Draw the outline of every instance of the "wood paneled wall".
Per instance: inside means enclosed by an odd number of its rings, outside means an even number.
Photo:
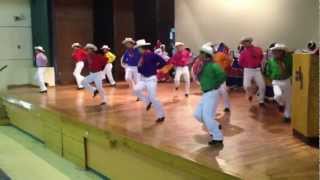
[[[144,38],[153,43],[158,39],[168,44],[170,28],[174,26],[174,0],[88,0],[54,0],[53,6],[54,36],[54,47],[55,61],[57,72],[57,79],[59,84],[66,84],[75,83],[72,74],[74,66],[70,56],[72,51],[70,47],[74,40],[83,44],[91,41],[100,47],[104,44],[108,44],[116,54],[118,58],[114,65],[114,74],[116,80],[124,80],[124,71],[120,64],[120,59],[125,49],[121,42],[126,37],[132,37],[136,39]]]
[[[93,4],[92,0],[55,0],[53,5],[54,11],[53,17],[54,21],[54,48],[55,52],[56,70],[57,82],[61,84],[70,84],[75,82],[73,76],[74,64],[71,58],[72,48],[71,50],[71,45],[74,41],[84,44],[88,42],[93,42]]]

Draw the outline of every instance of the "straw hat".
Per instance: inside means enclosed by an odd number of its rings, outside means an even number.
[[[135,44],[135,42],[132,38],[128,37],[126,37],[122,42],[122,44],[125,44],[131,42],[129,43]]]
[[[200,51],[210,55],[214,54],[213,53],[213,48],[210,46],[206,44],[204,45],[200,48]]]
[[[41,46],[35,46],[34,49],[42,52],[45,52],[44,48]]]
[[[182,46],[186,45],[185,44],[181,42],[176,42],[175,45],[175,47]]]
[[[105,50],[110,50],[110,47],[107,45],[103,45],[101,49],[103,50],[107,49]]]
[[[91,49],[95,51],[99,50],[98,49],[94,44],[88,43],[87,45],[86,43],[85,49]]]
[[[73,48],[77,47],[81,47],[81,44],[77,42],[73,43],[71,47]]]
[[[246,36],[248,37],[243,37],[240,39],[240,43],[247,42],[245,41],[253,42],[253,38],[251,37],[250,37]]]
[[[276,43],[274,47],[270,48],[271,51],[278,50],[287,52],[288,50],[287,46],[285,44],[277,43]]]
[[[135,48],[143,47],[144,46],[148,46],[152,44],[148,42],[147,43],[145,39],[141,39],[137,41],[136,42]]]

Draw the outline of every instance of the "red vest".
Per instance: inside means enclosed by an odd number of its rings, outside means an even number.
[[[87,59],[87,55],[86,51],[80,48],[76,49],[72,54],[72,58],[75,62],[84,61]]]
[[[107,60],[104,56],[96,54],[92,53],[94,54],[89,54],[87,55],[87,59],[86,64],[90,72],[94,73],[97,72],[104,70],[105,66],[106,66]]]

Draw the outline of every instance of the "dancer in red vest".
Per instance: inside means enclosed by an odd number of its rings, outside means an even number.
[[[79,89],[83,89],[82,82],[84,78],[81,74],[82,70],[84,66],[84,61],[86,60],[87,56],[87,54],[85,50],[81,48],[81,44],[79,43],[73,43],[72,46],[73,49],[72,58],[75,63],[75,68],[73,74],[74,78],[75,77],[78,88]]]
[[[104,90],[102,85],[103,75],[103,71],[105,67],[107,62],[106,58],[102,56],[95,53],[97,51],[97,47],[95,45],[91,44],[86,44],[85,48],[87,52],[87,60],[85,64],[89,70],[90,74],[87,76],[85,78],[82,82],[82,84],[88,91],[92,93],[93,97],[94,97],[99,94],[101,99],[101,104],[99,105],[105,105],[107,101]],[[95,87],[94,87],[90,84],[93,82],[95,83]]]

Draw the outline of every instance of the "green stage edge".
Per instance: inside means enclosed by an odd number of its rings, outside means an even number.
[[[196,163],[141,143],[116,133],[103,131],[75,121],[70,117],[64,114],[44,109],[32,104],[30,109],[21,106],[19,99],[4,96],[0,101],[0,124],[10,124],[19,128],[40,140],[43,141],[47,148],[84,169],[90,169],[113,180],[140,180],[144,179],[161,180],[233,180],[237,178],[217,170],[211,169]]]

